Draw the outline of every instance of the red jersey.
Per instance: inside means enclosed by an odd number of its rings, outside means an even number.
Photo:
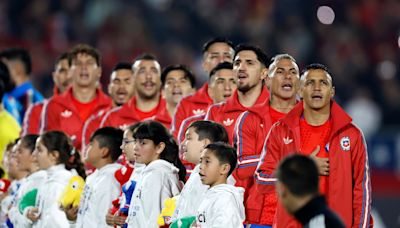
[[[328,142],[324,147],[328,153],[330,166],[329,175],[329,188],[326,195],[328,206],[342,218],[347,227],[369,227],[372,222],[371,217],[371,187],[369,169],[368,155],[364,137],[361,131],[352,122],[351,118],[336,102],[332,101],[330,115],[332,123]],[[265,193],[273,191],[276,180],[274,172],[277,166],[282,159],[288,155],[301,150],[300,120],[303,114],[303,102],[300,102],[282,119],[275,124],[271,129],[266,140],[259,164],[256,171],[257,190]],[[284,209],[278,202],[274,227],[302,227]]]
[[[112,110],[112,108],[111,106],[107,108],[99,111],[99,112],[92,115],[86,120],[83,126],[82,133],[82,146],[81,151],[85,152],[86,147],[90,142],[90,138],[93,133],[98,129],[100,128],[101,121],[108,111]]]
[[[22,128],[21,135],[22,137],[28,134],[39,134],[40,130],[40,125],[42,109],[46,101],[42,102],[40,102],[33,104],[31,104],[25,113],[24,119],[22,124]]]
[[[317,145],[321,146],[317,157],[328,158],[329,155],[326,150],[325,146],[328,142],[330,134],[331,126],[331,121],[325,121],[327,122],[320,126],[313,126],[307,123],[305,119],[301,117],[300,124],[300,135],[301,143],[300,148],[301,146],[300,153],[306,155],[310,155],[317,146]],[[328,176],[323,176],[322,174],[319,178],[320,193],[325,195],[328,188]]]
[[[162,124],[168,129],[170,129],[172,120],[170,115],[167,109],[166,104],[163,109],[162,109],[155,115],[151,117],[150,118],[150,119],[158,122]]]
[[[22,137],[28,134],[38,134],[40,133],[40,129],[41,123],[40,125],[41,118],[41,114],[43,106],[49,101],[47,100],[42,101],[44,102],[40,102],[33,104],[31,104],[25,113],[24,118],[22,125],[22,129],[21,134]],[[53,89],[53,96],[59,95],[59,91],[56,86]]]
[[[254,179],[254,173],[258,164],[263,146],[262,141],[263,143],[272,125],[287,114],[278,112],[270,107],[270,101],[268,98],[265,102],[254,106],[247,111],[242,113],[238,118],[235,128],[234,143],[237,149],[238,159],[238,165],[232,174],[236,179],[245,184],[245,196],[244,203],[246,211],[246,219],[245,223],[251,224],[268,225],[272,225],[275,213],[277,199],[275,193],[262,194],[257,191]]]
[[[225,101],[211,106],[210,107],[207,112],[205,119],[214,121],[223,125],[227,131],[230,145],[233,143],[234,128],[238,117],[241,113],[250,109],[251,108],[244,107],[239,101],[238,95],[238,91],[236,89],[232,96]],[[255,103],[253,107],[260,104],[265,103],[269,96],[268,90],[263,86],[260,94]]]
[[[132,124],[136,123],[152,116],[154,112],[156,113],[162,110],[166,105],[165,100],[160,96],[158,105],[154,109],[150,111],[145,115],[138,115],[137,111],[136,102],[136,97],[134,96],[125,104],[119,107],[113,109],[106,113],[101,122],[100,127],[110,126],[119,128],[123,128]],[[141,112],[144,113],[146,112]]]
[[[175,138],[177,138],[182,121],[187,118],[194,115],[201,115],[205,114],[209,106],[213,104],[213,100],[211,98],[208,94],[208,83],[205,83],[196,93],[187,96],[181,99],[181,100],[177,106],[174,116],[171,128],[171,132]]]
[[[43,106],[41,128],[40,132],[52,130],[58,130],[63,131],[70,136],[74,144],[75,148],[81,149],[82,129],[84,124],[84,120],[80,117],[79,111],[74,105],[72,100],[73,100],[72,88],[69,88],[67,91],[60,95],[52,97],[47,103],[47,104]],[[104,93],[99,89],[96,90],[97,101],[98,101],[92,109],[92,113],[96,113],[111,106],[111,99]]]

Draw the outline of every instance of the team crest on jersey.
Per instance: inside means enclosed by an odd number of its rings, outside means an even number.
[[[204,115],[205,113],[206,112],[202,109],[196,109],[192,111],[194,115]]]
[[[229,118],[225,120],[224,119],[223,123],[225,126],[229,126],[232,125],[233,121],[234,123],[234,119],[231,119]]]
[[[61,116],[65,118],[69,118],[72,114],[72,112],[68,110],[63,110],[65,111],[61,112]]]
[[[349,151],[350,149],[350,138],[346,136],[347,137],[342,137],[340,141],[341,149],[344,151]]]

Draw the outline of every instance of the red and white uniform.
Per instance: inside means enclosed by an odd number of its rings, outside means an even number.
[[[182,121],[191,116],[197,115],[201,115],[206,114],[208,107],[213,104],[213,100],[211,98],[208,94],[208,83],[205,83],[197,92],[191,95],[185,97],[181,100],[176,109],[171,127],[171,132],[175,138],[177,138]]]
[[[368,227],[372,224],[371,209],[371,188],[368,157],[365,140],[361,131],[352,123],[352,119],[336,102],[331,101],[331,128],[328,142],[323,149],[328,153],[330,165],[326,197],[329,207],[337,213],[343,220],[347,227]],[[258,190],[265,193],[273,191],[276,180],[274,173],[279,162],[288,155],[301,150],[301,135],[300,124],[303,113],[303,102],[299,102],[294,108],[286,117],[276,123],[271,129],[266,140],[259,164],[256,171],[256,178]],[[288,215],[282,206],[278,203],[274,227],[302,227],[292,217]]]
[[[28,134],[38,134],[40,133],[41,121],[41,115],[43,107],[48,101],[49,100],[45,100],[42,102],[35,103],[30,105],[25,113],[24,118],[22,125],[22,130],[21,135],[22,137]],[[54,96],[59,95],[59,90],[55,87],[54,86],[53,91]]]
[[[82,146],[81,151],[85,151],[86,146],[90,143],[90,138],[93,133],[98,129],[100,128],[100,125],[102,120],[107,113],[109,111],[113,109],[110,107],[105,109],[99,111],[99,112],[92,115],[86,120],[83,126],[82,131]]]
[[[39,134],[40,130],[40,127],[41,115],[43,107],[47,101],[43,101],[45,102],[40,102],[33,104],[30,105],[25,113],[24,119],[22,125],[22,129],[21,136],[24,136],[28,134]]]
[[[230,144],[234,143],[233,142],[234,129],[237,119],[242,112],[249,110],[249,108],[243,106],[239,101],[238,95],[238,91],[235,90],[234,94],[224,102],[212,105],[208,110],[205,119],[214,121],[223,125],[227,131]],[[269,93],[267,89],[263,86],[262,90],[253,107],[260,104],[264,103],[269,97]]]
[[[171,125],[172,119],[165,105],[163,109],[162,109],[155,115],[151,117],[150,118],[150,119],[158,122],[162,124],[168,129],[170,129]]]
[[[138,122],[144,120],[153,116],[165,107],[166,104],[164,99],[160,95],[160,99],[158,105],[152,110],[148,112],[143,112],[136,107],[136,97],[131,98],[127,103],[122,106],[113,109],[108,112],[104,117],[101,122],[100,127],[110,126],[118,128],[123,128],[130,125]]]
[[[246,192],[244,202],[246,210],[246,224],[272,225],[275,213],[277,199],[275,193],[262,194],[257,191],[254,179],[254,173],[258,164],[264,141],[272,125],[287,114],[274,110],[270,105],[270,101],[268,98],[264,103],[254,106],[247,111],[242,113],[238,118],[235,128],[234,145],[236,145],[238,157],[238,165],[233,174],[236,180],[245,184],[245,188]]]
[[[59,96],[55,96],[49,100],[47,104],[43,108],[42,115],[41,130],[40,132],[52,130],[59,130],[64,132],[71,137],[76,148],[81,148],[82,130],[84,123],[87,118],[82,118],[82,113],[90,114],[91,113],[96,113],[111,106],[111,99],[104,93],[99,89],[96,90],[96,95],[95,100],[91,101],[89,106],[81,106],[91,110],[83,110],[75,105],[76,101],[72,93],[72,88],[70,88],[65,92]]]

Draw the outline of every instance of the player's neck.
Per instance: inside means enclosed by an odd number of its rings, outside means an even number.
[[[87,103],[91,101],[95,98],[96,94],[96,87],[81,87],[73,85],[72,89],[73,95],[75,99],[82,103]]]
[[[304,117],[307,123],[313,126],[319,126],[323,124],[329,119],[330,115],[330,108],[328,105],[328,107],[316,110],[317,109],[305,108],[303,113],[304,115]]]
[[[175,115],[174,114],[176,107],[176,103],[172,102],[167,102],[166,107],[167,110],[171,118]]]
[[[136,96],[136,108],[143,112],[148,112],[152,110],[156,107],[157,107],[160,101],[160,97],[158,92],[157,95],[150,99],[146,99],[139,96]]]
[[[259,84],[250,89],[244,93],[238,90],[238,98],[241,105],[245,107],[250,107],[254,105],[261,94],[263,85],[260,82]]]
[[[284,99],[271,95],[271,97],[270,106],[275,110],[282,113],[288,113],[296,104],[296,98]]]

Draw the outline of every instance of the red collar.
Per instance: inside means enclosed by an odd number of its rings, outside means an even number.
[[[331,100],[330,116],[332,121],[331,135],[335,133],[345,126],[351,123],[352,122],[352,118],[333,100]],[[300,119],[303,114],[304,108],[304,106],[303,101],[300,101],[281,121],[286,124],[291,128],[293,129],[300,126]]]

